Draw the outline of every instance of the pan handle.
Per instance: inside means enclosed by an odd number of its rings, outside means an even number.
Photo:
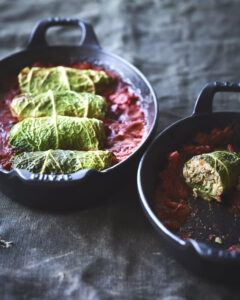
[[[198,255],[204,259],[215,260],[221,260],[225,259],[229,260],[234,259],[238,256],[238,253],[225,250],[222,250],[210,247],[206,244],[201,242],[196,242],[198,241],[190,239],[186,242],[185,247],[189,249],[189,251],[193,251],[198,254]]]
[[[201,91],[198,97],[193,111],[193,115],[195,115],[207,113],[211,113],[212,111],[212,105],[215,93],[220,92],[240,92],[240,83],[233,82],[229,82],[223,81],[225,82],[211,82],[206,84]]]
[[[85,45],[93,47],[100,48],[100,46],[92,26],[89,22],[81,19],[59,18],[51,18],[47,19],[44,19],[37,23],[30,37],[28,42],[27,49],[47,47],[49,45],[48,44],[45,37],[46,36],[46,32],[48,28],[56,26],[69,26],[80,27],[82,32],[81,39],[78,45],[80,46]]]

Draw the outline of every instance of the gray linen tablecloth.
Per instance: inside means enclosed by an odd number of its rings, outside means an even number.
[[[17,204],[0,192],[0,238],[14,243],[8,248],[0,247],[0,299],[165,299],[169,300],[192,299],[239,299],[239,290],[205,281],[196,277],[187,271],[163,251],[158,236],[144,216],[134,186],[128,195],[126,187],[112,195],[110,203],[91,209],[64,214],[53,214],[34,211]],[[70,0],[66,1],[48,0],[0,0],[0,58],[24,48],[33,27],[38,20],[53,16],[86,18],[93,24],[102,46],[128,60],[140,69],[148,78],[156,91],[160,106],[159,130],[174,121],[191,113],[197,95],[202,87],[208,81],[223,80],[238,80],[240,76],[240,16],[240,1],[221,0],[183,1],[172,0],[108,1]],[[215,109],[240,109],[239,97],[236,95],[216,96]],[[78,32],[73,31],[72,41],[78,41]],[[59,41],[58,36],[52,36],[51,41]],[[62,34],[59,30],[54,33]]]

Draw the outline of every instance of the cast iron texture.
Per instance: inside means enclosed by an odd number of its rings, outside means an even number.
[[[0,86],[12,76],[17,75],[21,69],[38,61],[47,63],[60,64],[70,64],[78,62],[88,62],[102,66],[109,70],[114,72],[120,76],[125,82],[131,85],[139,93],[141,105],[145,112],[147,124],[147,131],[144,140],[138,149],[124,161],[106,170],[99,172],[92,169],[88,169],[67,175],[37,175],[24,170],[17,169],[12,171],[0,170],[0,183],[2,190],[13,198],[27,205],[40,208],[66,209],[70,208],[87,206],[96,201],[101,201],[100,197],[105,196],[109,193],[111,189],[117,188],[135,177],[138,160],[155,132],[157,127],[158,106],[155,94],[149,83],[142,73],[133,66],[121,58],[102,49],[99,44],[92,27],[88,22],[78,19],[70,19],[54,18],[40,21],[36,26],[31,36],[26,50],[19,52],[4,59],[0,62]],[[59,26],[77,26],[81,28],[82,36],[79,44],[74,46],[52,46],[48,45],[45,37],[48,27]]]
[[[198,232],[201,242],[191,239],[184,241],[166,228],[156,216],[152,208],[153,200],[155,196],[157,181],[157,175],[162,168],[166,165],[167,159],[167,154],[180,148],[184,143],[189,142],[194,135],[200,131],[208,131],[214,128],[223,128],[231,123],[238,127],[240,123],[240,113],[234,112],[212,112],[212,104],[214,96],[216,92],[240,92],[240,83],[218,82],[213,82],[206,85],[202,90],[196,102],[192,115],[176,122],[160,133],[158,135],[151,144],[141,160],[138,170],[138,190],[142,206],[148,218],[158,232],[165,243],[164,244],[170,253],[184,265],[189,269],[200,275],[216,280],[220,280],[234,282],[239,281],[240,269],[240,256],[233,252],[228,252],[216,246],[209,245],[208,241],[210,232]],[[222,229],[227,229],[230,233],[230,241],[239,239],[240,227],[233,227],[233,215],[228,214],[224,204],[220,204],[218,208],[213,211],[212,220]],[[207,217],[209,210],[207,202],[199,199],[197,204],[203,217],[203,221],[207,221]],[[196,225],[193,217],[192,226]]]

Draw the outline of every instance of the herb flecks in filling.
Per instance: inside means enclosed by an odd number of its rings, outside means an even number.
[[[240,157],[235,153],[227,151],[215,151],[217,152],[208,153],[195,156],[185,163],[183,170],[183,175],[188,185],[193,188],[193,192],[196,198],[198,196],[206,200],[210,201],[215,198],[217,201],[221,202],[221,196],[225,193],[229,192],[232,188],[236,187],[240,173]]]

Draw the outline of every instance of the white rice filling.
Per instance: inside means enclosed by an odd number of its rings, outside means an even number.
[[[195,188],[193,189],[193,193],[196,198],[199,194],[201,194],[202,199],[204,195],[200,192],[208,191],[206,192],[212,196],[210,197],[216,198],[222,195],[223,191],[223,189],[221,179],[218,173],[211,166],[211,165],[203,160],[195,160],[193,159],[186,164],[183,169],[183,177],[184,175],[186,181],[190,186],[194,186],[194,184],[197,184],[203,187],[202,191]],[[209,200],[209,198],[206,194],[206,200]]]

